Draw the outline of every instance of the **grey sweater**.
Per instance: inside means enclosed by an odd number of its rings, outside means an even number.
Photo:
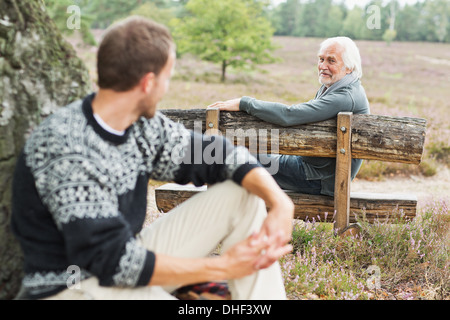
[[[306,102],[289,106],[281,103],[261,101],[250,97],[242,97],[239,108],[244,111],[265,121],[277,124],[283,126],[290,126],[326,120],[337,116],[338,112],[352,112],[355,114],[369,114],[370,110],[365,91],[359,79],[350,74],[345,77],[324,91],[325,87],[323,86],[319,89],[314,99]],[[335,158],[307,157],[302,157],[304,161],[306,174],[308,180],[316,180],[320,179],[322,182],[322,188],[321,193],[327,195],[334,195],[334,189],[335,168],[336,164]],[[359,170],[362,163],[362,159],[352,159],[351,179],[353,180]]]

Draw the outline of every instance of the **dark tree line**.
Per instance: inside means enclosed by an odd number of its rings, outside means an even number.
[[[372,0],[363,7],[359,6],[349,8],[345,5],[345,1],[325,0],[287,0],[274,7],[269,0],[251,0],[265,7],[265,15],[271,22],[276,35],[307,37],[328,37],[340,35],[348,36],[358,40],[387,40],[412,41],[450,42],[450,2],[446,0],[429,0],[419,1],[411,5],[400,6],[397,0],[387,2],[380,0]],[[131,14],[142,14],[167,25],[174,18],[183,18],[190,13],[185,7],[190,0],[44,0],[46,6],[51,17],[63,31],[67,31],[65,24],[67,17],[65,9],[72,4],[76,4],[81,8],[82,18],[82,29],[87,40],[92,41],[89,37],[88,32],[89,28],[105,28],[114,22]],[[216,0],[225,3],[230,0]]]

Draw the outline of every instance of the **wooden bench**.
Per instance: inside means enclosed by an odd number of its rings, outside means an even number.
[[[375,115],[354,115],[350,113],[341,113],[334,119],[308,124],[285,127],[263,121],[244,112],[220,112],[216,109],[193,109],[189,110],[165,109],[160,111],[174,121],[183,123],[188,129],[199,130],[207,134],[222,134],[232,139],[234,144],[246,146],[253,153],[259,152],[320,157],[336,157],[335,196],[301,194],[296,192],[286,191],[295,204],[295,218],[300,219],[334,223],[334,229],[336,233],[346,228],[349,224],[364,216],[370,223],[379,220],[386,222],[394,222],[400,219],[414,219],[417,208],[417,198],[412,194],[382,194],[350,193],[350,174],[351,158],[397,162],[418,165],[422,159],[426,129],[426,120],[421,118],[399,117]],[[199,187],[188,185],[167,184],[155,189],[155,198],[158,209],[167,212],[197,193],[206,190],[207,186]]]

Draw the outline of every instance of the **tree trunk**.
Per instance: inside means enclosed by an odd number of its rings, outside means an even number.
[[[222,62],[222,69],[221,82],[225,82],[226,78],[226,72],[227,62],[228,61],[224,60]]]
[[[12,177],[16,160],[28,135],[41,120],[53,112],[57,107],[62,106],[88,93],[91,89],[88,71],[73,49],[63,38],[53,22],[46,13],[43,2],[34,0],[1,0],[0,5],[0,120],[0,282],[0,299],[12,299],[19,290],[22,274],[22,256],[20,248],[9,227],[11,208],[11,191]]]

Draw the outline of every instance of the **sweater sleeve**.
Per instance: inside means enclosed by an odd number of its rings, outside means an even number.
[[[290,126],[321,121],[335,117],[340,112],[353,111],[355,103],[346,89],[336,91],[318,99],[314,99],[307,102],[289,106],[281,103],[261,101],[250,97],[242,97],[239,108],[244,111],[262,120],[284,126]]]
[[[163,181],[172,181],[182,184],[192,183],[197,186],[205,184],[212,184],[230,179],[240,184],[244,176],[253,168],[261,166],[245,147],[236,147],[228,140],[220,136],[210,136],[188,130],[182,125],[174,122],[159,113],[155,118],[151,119],[145,126],[143,139],[139,142],[156,151],[155,155],[150,158],[147,166],[152,179]]]

